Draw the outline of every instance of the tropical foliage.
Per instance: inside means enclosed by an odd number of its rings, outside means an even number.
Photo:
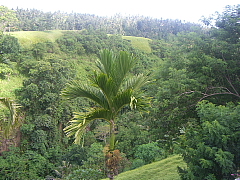
[[[75,81],[68,86],[62,93],[63,97],[71,98],[84,97],[89,99],[95,103],[93,109],[86,112],[81,112],[75,113],[74,119],[70,121],[71,124],[64,129],[68,136],[74,135],[75,139],[75,143],[79,144],[83,134],[91,122],[98,119],[106,120],[109,124],[109,131],[110,135],[109,146],[109,150],[114,152],[116,144],[115,136],[116,132],[116,120],[117,116],[122,109],[128,104],[132,109],[143,106],[141,98],[136,92],[138,90],[147,83],[147,77],[142,74],[137,75],[128,77],[128,74],[132,68],[135,62],[135,58],[130,54],[121,50],[118,55],[114,55],[112,51],[107,50],[103,50],[100,54],[99,62],[97,60],[97,66],[100,72],[95,71],[93,75],[90,78],[90,85],[82,84],[82,81]],[[113,168],[109,164],[110,172]]]
[[[102,17],[80,13],[44,12],[34,9],[20,9],[12,10],[0,5],[1,22],[0,45],[0,90],[1,100],[0,119],[1,137],[0,179],[62,179],[87,178],[105,178],[110,174],[114,175],[130,170],[132,174],[124,173],[122,177],[128,179],[140,177],[147,179],[158,179],[153,174],[157,174],[163,179],[224,179],[235,179],[231,174],[239,174],[239,98],[240,80],[239,63],[239,5],[226,7],[225,11],[210,18],[203,18],[204,26],[173,20],[155,19],[140,16],[132,17],[123,17],[119,15],[112,17]],[[172,154],[182,155],[185,165],[180,157],[171,158]],[[177,163],[167,163],[168,161],[175,162],[176,158],[180,165],[177,172]],[[149,73],[152,81],[147,84]],[[169,166],[169,172],[161,170]],[[147,106],[149,101],[148,96],[151,100],[151,106]],[[164,161],[155,162],[167,157]],[[144,107],[146,111],[139,111]],[[145,174],[139,175],[139,171]]]
[[[193,123],[190,127],[182,137],[183,144],[184,148],[183,156],[189,167],[185,170],[180,170],[183,179],[231,179],[231,175],[235,168],[239,166],[239,127],[238,129],[239,119],[238,115],[239,109],[239,105],[235,106],[234,104],[230,103],[225,106],[217,106],[211,103],[206,103],[208,102],[204,101],[199,104],[197,109],[200,119],[200,123]]]

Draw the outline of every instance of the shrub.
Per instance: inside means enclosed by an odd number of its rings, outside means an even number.
[[[98,180],[103,178],[104,176],[103,172],[100,170],[93,169],[89,168],[90,169],[78,169],[74,171],[66,177],[66,180]]]
[[[154,142],[152,143],[145,144],[139,145],[136,149],[135,155],[134,153],[135,158],[140,159],[142,159],[145,163],[146,164],[153,162],[156,158],[158,158],[163,155],[163,150],[159,147],[158,147],[157,143]]]
[[[51,173],[52,166],[45,157],[42,156],[33,151],[26,151],[25,153],[21,154],[19,149],[15,148],[10,150],[12,151],[6,152],[0,158],[0,180],[12,179],[19,180],[23,180],[41,179],[39,178],[46,176],[50,171]]]
[[[145,165],[145,164],[144,160],[140,159],[134,159],[132,163],[132,165],[131,169],[135,169],[144,165]]]

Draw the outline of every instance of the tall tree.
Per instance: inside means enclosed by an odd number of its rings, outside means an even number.
[[[0,32],[3,32],[7,26],[8,28],[9,26],[9,31],[10,29],[10,27],[16,23],[18,20],[14,11],[13,10],[9,10],[8,8],[4,6],[0,6]]]
[[[122,108],[123,109],[127,104],[132,108],[141,107],[143,101],[142,101],[137,92],[144,85],[148,82],[148,77],[141,74],[130,77],[126,75],[128,75],[135,62],[135,58],[129,53],[124,51],[120,51],[118,55],[114,55],[112,51],[108,50],[102,50],[100,53],[100,58],[97,62],[97,66],[100,71],[95,71],[90,79],[91,84],[82,84],[82,82],[76,81],[72,82],[62,93],[64,97],[71,98],[84,97],[89,99],[95,103],[95,107],[91,109],[87,112],[81,113],[79,112],[75,114],[74,118],[70,121],[70,125],[65,128],[65,131],[69,137],[70,136],[75,135],[75,143],[80,143],[81,138],[87,126],[92,122],[97,119],[106,120],[109,124],[110,129],[109,152],[112,152],[112,156],[108,159],[108,162],[112,161],[111,157],[113,158],[116,142],[115,143],[116,125],[116,118]],[[108,175],[110,179],[113,179],[116,174],[115,167],[108,165],[109,169]]]
[[[233,179],[230,174],[236,173],[239,169],[240,155],[239,157],[240,143],[240,135],[239,124],[240,120],[239,115],[240,106],[229,103],[225,106],[222,105],[218,106],[207,101],[203,101],[198,104],[197,111],[199,118],[186,129],[185,133],[181,139],[181,143],[183,150],[183,156],[184,160],[187,164],[187,168],[183,169],[179,168],[180,175],[183,180],[193,179],[195,180],[210,179],[208,180]]]

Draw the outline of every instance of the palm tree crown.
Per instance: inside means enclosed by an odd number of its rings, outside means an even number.
[[[98,105],[95,108],[87,113],[75,113],[74,118],[70,121],[70,125],[64,129],[68,136],[75,135],[75,143],[79,143],[82,135],[87,125],[96,119],[103,119],[110,123],[110,149],[114,149],[114,142],[115,138],[114,133],[115,119],[119,112],[124,106],[129,105],[134,109],[138,104],[140,102],[136,96],[136,92],[144,85],[148,82],[147,77],[141,74],[130,77],[127,76],[134,65],[136,60],[130,53],[121,50],[117,56],[112,51],[108,50],[102,50],[100,53],[100,57],[97,62],[97,66],[100,71],[95,71],[90,79],[91,84],[83,84],[79,81],[75,81],[68,85],[68,86],[62,93],[63,96],[69,98],[84,97],[90,99]]]

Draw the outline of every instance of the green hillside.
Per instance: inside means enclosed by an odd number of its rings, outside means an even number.
[[[23,48],[30,49],[32,44],[47,42],[55,42],[59,37],[63,36],[63,30],[54,30],[50,31],[22,31],[12,32],[9,34],[17,38],[20,44]],[[0,96],[10,97],[14,97],[14,90],[22,86],[22,84],[23,78],[12,75],[8,79],[4,79],[0,81],[0,85],[1,87],[0,92]],[[137,49],[141,50],[147,53],[151,53],[151,48],[149,45],[149,41],[151,41],[151,39],[141,37],[127,36],[122,36],[123,39],[130,41],[133,47]],[[84,66],[89,67],[89,63],[91,64],[92,62],[87,61],[85,57],[80,58],[84,60],[80,61],[84,64],[86,64],[77,68],[80,68],[79,72],[82,72],[81,75],[84,71]]]
[[[37,43],[44,42],[48,41],[53,42],[58,38],[63,35],[62,31],[58,30],[53,30],[55,31],[22,31],[12,32],[9,34],[17,38],[18,38],[20,44],[25,48],[29,48],[31,44],[35,44]]]
[[[12,32],[9,34],[17,38],[21,46],[26,49],[31,49],[32,45],[38,43],[50,42],[54,42],[63,35],[66,31],[62,30],[54,30],[50,31],[22,31]],[[4,79],[0,81],[0,85],[1,87],[0,92],[0,96],[13,97],[14,97],[14,90],[22,86],[23,77],[16,77],[13,75],[8,78],[9,79]],[[141,37],[127,36],[123,36],[122,38],[126,40],[129,40],[134,48],[139,49],[145,52],[150,53],[151,51],[149,44],[150,39]],[[81,73],[82,78],[83,76],[85,66],[89,68],[90,64],[92,64],[92,60],[88,61],[86,56],[82,56],[77,58],[80,59],[82,66],[77,67],[81,70],[77,71]],[[77,60],[71,59],[72,63]]]
[[[28,48],[29,48],[31,44],[34,44],[42,42],[47,42],[47,41],[51,42],[55,42],[55,40],[62,36],[64,31],[62,30],[54,30],[50,31],[22,31],[12,32],[9,34],[17,38],[18,38],[19,42],[23,47]],[[128,36],[122,36],[123,39],[130,41],[133,47],[141,50],[148,53],[151,53],[151,48],[149,45],[149,41],[151,41],[151,39],[142,37]]]
[[[179,155],[175,155],[175,156],[170,157],[141,167],[130,171],[127,171],[118,175],[115,179],[118,180],[180,180],[180,176],[178,175],[177,168],[178,166],[183,167],[187,166],[186,165],[183,161],[181,157]],[[106,180],[108,179],[103,179]]]
[[[24,78],[21,76],[13,76],[8,79],[3,79],[5,80],[0,79],[0,97],[5,97],[14,98],[15,96],[14,91],[19,88],[22,87],[22,82]]]
[[[129,40],[131,42],[132,46],[143,51],[147,53],[151,53],[151,47],[149,45],[149,41],[153,41],[151,39],[142,37],[128,36],[123,36],[123,39]]]

